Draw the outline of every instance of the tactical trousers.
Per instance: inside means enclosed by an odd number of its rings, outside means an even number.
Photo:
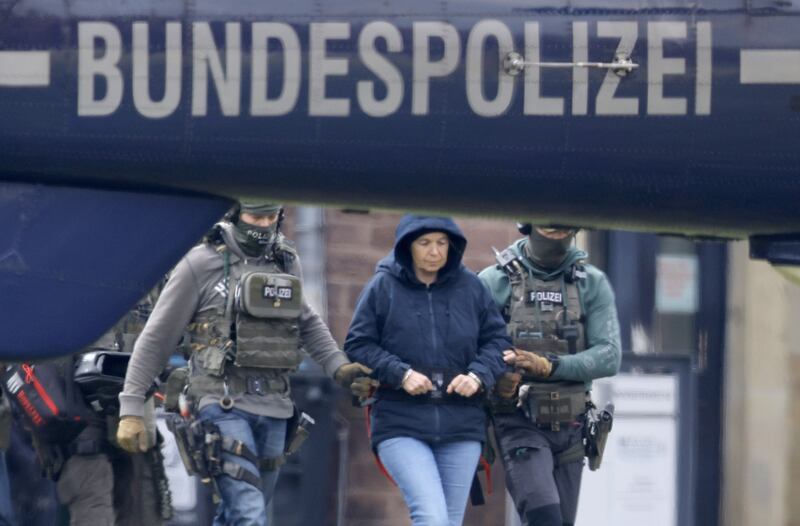
[[[113,475],[111,463],[105,454],[93,455],[72,455],[66,462],[57,483],[57,492],[60,502],[69,507],[70,521],[70,526],[114,526],[114,516],[112,492],[113,488]]]
[[[239,464],[261,479],[261,488],[257,488],[248,482],[223,475],[216,477],[216,482],[221,495],[221,499],[214,522],[215,526],[268,526],[269,522],[266,511],[273,495],[278,476],[278,470],[259,471],[258,467],[242,457],[225,452],[222,460]],[[241,441],[261,459],[278,457],[284,452],[287,420],[257,415],[235,408],[225,411],[217,403],[203,407],[199,412],[199,418],[213,422],[217,425],[222,436]]]
[[[568,462],[560,462],[558,456],[582,441],[582,424],[566,425],[557,431],[539,429],[519,412],[512,414],[495,415],[493,419],[496,438],[505,469],[505,482],[524,526],[570,526],[575,522],[583,465],[582,458]]]
[[[57,483],[57,491],[60,502],[69,508],[70,526],[139,526],[145,524],[149,526],[159,526],[163,523],[158,509],[151,467],[148,460],[144,454],[131,455],[120,451],[113,454],[111,460],[106,454],[86,455],[73,455],[67,461]]]

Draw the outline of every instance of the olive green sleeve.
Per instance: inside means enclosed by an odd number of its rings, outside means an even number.
[[[509,302],[511,295],[511,288],[507,274],[496,266],[490,266],[481,271],[478,276],[486,287],[488,288],[495,303],[502,313]]]
[[[595,267],[587,267],[587,279],[581,281],[578,285],[581,295],[586,322],[586,333],[587,349],[580,353],[561,357],[559,366],[553,374],[552,379],[590,382],[594,379],[614,375],[619,371],[621,360],[620,330],[613,290],[605,275]]]

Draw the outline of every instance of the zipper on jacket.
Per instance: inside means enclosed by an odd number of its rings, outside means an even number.
[[[431,328],[433,348],[434,352],[438,352],[437,340],[436,335],[436,324],[433,307],[432,298],[432,293],[429,285],[427,288],[427,294],[429,310],[429,314],[431,322]]]
[[[431,328],[433,348],[434,353],[438,353],[438,348],[436,334],[436,323],[434,313],[431,288],[429,284],[426,289],[429,309],[429,314],[431,322]],[[432,404],[434,411],[434,440],[437,442],[441,440],[441,436],[440,407],[436,404]],[[441,387],[446,388],[446,385]]]

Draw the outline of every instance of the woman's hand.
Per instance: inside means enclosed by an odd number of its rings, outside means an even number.
[[[423,394],[433,390],[433,385],[428,377],[411,369],[409,369],[402,382],[402,388],[410,395],[415,396]]]
[[[451,394],[454,392],[465,397],[471,397],[480,390],[481,386],[478,380],[466,374],[460,374],[451,381],[447,388],[447,394]]]

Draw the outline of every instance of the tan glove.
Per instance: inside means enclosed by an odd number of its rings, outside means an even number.
[[[119,423],[116,437],[118,443],[121,448],[131,453],[145,452],[148,448],[148,437],[143,418],[138,416],[123,416]]]
[[[371,395],[373,388],[377,388],[378,384],[377,380],[364,376],[362,376],[355,379],[350,385],[351,394],[356,397],[361,401],[366,400]]]
[[[368,376],[372,371],[371,369],[359,363],[355,362],[340,366],[334,373],[334,381],[345,389],[351,389],[351,386],[356,378]]]
[[[516,352],[517,356],[515,362],[515,366],[519,368],[524,369],[526,373],[537,377],[546,378],[551,374],[552,368],[551,362],[546,358],[531,352],[522,350],[517,350]]]
[[[515,394],[522,377],[521,373],[513,372],[507,372],[498,380],[496,387],[496,391],[502,398],[509,399],[513,398]]]

